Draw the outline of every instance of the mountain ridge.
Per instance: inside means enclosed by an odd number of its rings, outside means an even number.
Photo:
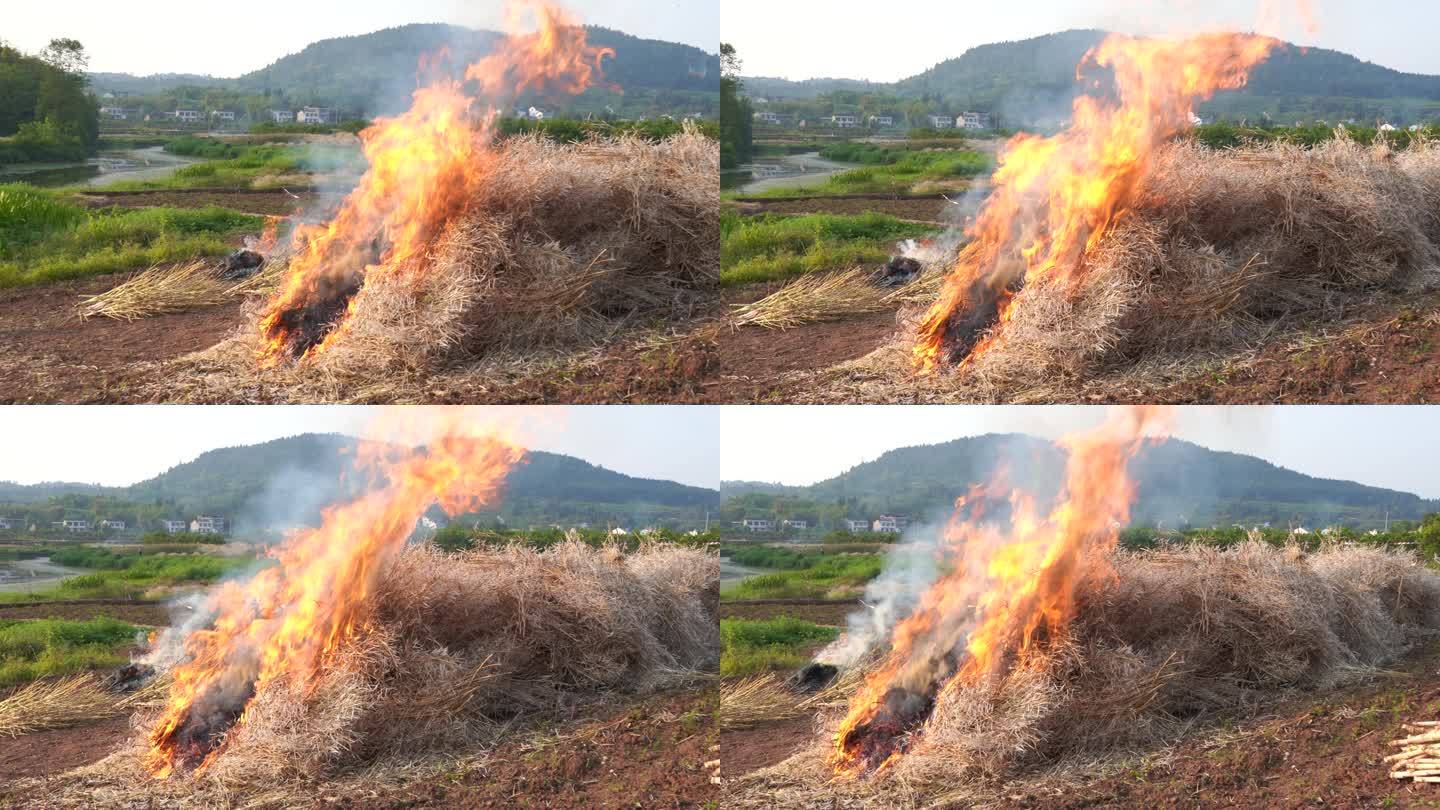
[[[1131,519],[1137,523],[1210,525],[1237,522],[1347,522],[1367,528],[1386,519],[1418,519],[1428,512],[1440,511],[1440,501],[1396,490],[1305,474],[1246,454],[1212,450],[1177,438],[1143,448],[1129,466],[1138,492]],[[1002,466],[1009,470],[1009,478],[1044,496],[1054,495],[1063,481],[1064,455],[1052,442],[1023,434],[1007,433],[966,437],[943,443],[896,448],[813,485],[794,486],[760,482],[721,481],[722,519],[733,520],[735,511],[767,509],[788,502],[797,511],[822,509],[833,516],[848,509],[853,517],[873,517],[882,512],[934,517],[948,513],[950,503],[973,483],[991,480]]]

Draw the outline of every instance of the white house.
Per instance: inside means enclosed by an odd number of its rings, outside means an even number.
[[[101,116],[110,120],[127,120],[132,112],[120,107],[107,106],[101,107],[99,112]]]
[[[304,124],[330,124],[335,123],[335,110],[331,108],[309,107],[304,107],[296,116],[297,122]]]
[[[865,520],[857,520],[847,519],[845,522],[847,530],[851,533],[866,533],[870,531],[870,523]]]
[[[788,520],[783,520],[781,525],[785,528],[804,530],[808,529],[808,520]]]
[[[293,123],[296,117],[295,112],[288,110],[276,110],[272,109],[267,111],[272,121],[278,124],[286,124]]]
[[[931,128],[936,129],[948,129],[953,128],[955,123],[954,119],[948,116],[934,115],[930,115],[928,118]]]
[[[171,534],[187,532],[188,524],[182,520],[177,520],[163,519],[160,522],[165,532]]]
[[[236,114],[234,111],[222,110],[214,110],[210,112],[212,119],[227,122],[234,122],[236,119]]]
[[[874,127],[892,127],[894,124],[893,116],[885,116],[871,115],[868,119],[869,126]]]
[[[780,117],[777,113],[766,111],[755,113],[754,118],[759,123],[770,125],[778,125],[782,122]]]
[[[776,525],[774,521],[769,519],[745,519],[742,524],[749,532],[771,532],[775,531]]]
[[[176,110],[174,116],[177,121],[184,123],[199,123],[202,119],[202,115],[200,111],[196,110]]]
[[[859,119],[857,115],[843,114],[831,115],[831,123],[838,128],[854,128],[859,126]]]
[[[62,526],[66,531],[74,533],[86,532],[91,531],[92,527],[88,520],[78,519],[67,519],[62,522]]]
[[[117,520],[108,519],[100,521],[99,528],[120,531],[124,531],[126,528],[126,522],[123,520]]]
[[[0,530],[19,530],[23,528],[24,524],[23,519],[17,518],[0,517]]]
[[[191,522],[190,527],[190,532],[198,534],[220,534],[224,533],[226,524],[224,518],[212,516],[201,515]]]
[[[963,121],[963,127],[967,129],[991,129],[991,116],[987,113],[971,111],[962,112],[961,120]]]
[[[909,519],[903,516],[882,515],[873,522],[873,531],[880,533],[902,533],[908,525]]]

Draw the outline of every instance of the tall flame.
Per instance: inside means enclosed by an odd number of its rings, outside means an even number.
[[[1069,450],[1064,487],[1049,514],[1041,514],[1031,496],[1009,488],[1003,478],[978,486],[959,499],[939,546],[947,572],[925,592],[913,611],[894,629],[890,653],[855,694],[837,736],[830,764],[844,776],[887,767],[902,755],[909,736],[918,733],[936,698],[959,685],[982,683],[1044,655],[1049,642],[1064,638],[1075,614],[1077,585],[1088,576],[1105,571],[1136,492],[1125,468],[1129,460],[1148,438],[1163,434],[1169,412],[1153,406],[1112,411],[1104,424],[1091,431],[1062,438],[1057,444]],[[1009,514],[1007,521],[988,521],[987,509],[1008,500]]]
[[[422,449],[363,443],[357,458],[375,477],[377,488],[356,500],[325,510],[320,527],[298,532],[270,554],[276,562],[247,580],[223,582],[208,593],[205,611],[215,616],[212,627],[192,633],[184,640],[185,659],[172,669],[173,682],[164,710],[150,732],[146,767],[159,778],[189,764],[203,770],[222,752],[225,736],[233,726],[242,725],[249,700],[282,674],[310,682],[333,652],[366,626],[368,598],[387,562],[402,549],[424,510],[437,503],[454,515],[496,502],[508,472],[524,452],[496,435],[476,433],[458,414]]]
[[[414,92],[411,108],[398,117],[380,120],[359,135],[369,167],[330,223],[297,226],[293,238],[295,253],[281,288],[267,305],[259,323],[263,341],[258,356],[263,367],[322,352],[343,332],[365,279],[390,274],[421,275],[430,268],[429,245],[464,211],[486,175],[495,108],[477,110],[467,83],[474,82],[481,96],[494,99],[530,91],[548,94],[579,94],[602,77],[601,62],[615,52],[588,45],[584,27],[548,0],[512,0],[508,8],[509,36],[489,55],[467,68],[464,81],[440,78]],[[533,15],[538,30],[523,33],[526,16]]]
[[[965,234],[972,240],[961,253],[938,298],[922,321],[913,354],[917,367],[928,373],[946,358],[966,362],[990,347],[1010,315],[1016,289],[1046,276],[1074,282],[1085,274],[1085,256],[1136,203],[1141,183],[1162,145],[1190,126],[1193,106],[1220,90],[1244,87],[1250,71],[1282,43],[1266,36],[1234,33],[1213,33],[1181,39],[1141,39],[1112,33],[1086,55],[1076,76],[1090,64],[1113,71],[1115,98],[1081,95],[1074,99],[1070,127],[1053,137],[1019,134],[1005,144],[993,180],[994,191]]]

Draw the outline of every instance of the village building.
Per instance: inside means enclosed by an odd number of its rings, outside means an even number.
[[[782,521],[781,525],[785,528],[804,530],[809,528],[808,520],[803,520],[787,519]]]
[[[831,116],[831,121],[832,125],[838,128],[855,128],[859,126],[859,119],[857,115],[845,114],[837,114]]]
[[[902,516],[886,515],[882,515],[873,522],[873,531],[879,533],[901,533],[908,527],[909,521],[908,517]]]
[[[301,124],[328,125],[336,122],[336,114],[333,108],[312,107],[306,106],[296,116],[296,121]]]
[[[183,533],[188,530],[188,524],[183,520],[162,519],[160,522],[164,532],[172,534]]]
[[[277,110],[274,109],[266,111],[273,122],[279,124],[285,124],[294,123],[296,116],[294,112],[289,110]]]
[[[744,519],[742,524],[748,531],[757,533],[762,532],[774,532],[776,527],[775,521],[768,519]]]
[[[955,123],[954,119],[948,116],[936,115],[929,115],[928,119],[931,128],[939,130],[953,128]]]
[[[974,129],[987,130],[992,128],[991,117],[989,113],[966,111],[960,116],[963,123],[963,127],[967,129]]]
[[[182,123],[199,123],[202,119],[202,115],[200,111],[196,110],[185,110],[181,109],[174,112],[174,119]]]
[[[894,120],[893,116],[870,115],[868,119],[869,126],[873,128],[886,128],[894,126]]]
[[[226,527],[226,522],[224,518],[214,516],[200,515],[190,523],[190,532],[198,534],[224,534]]]
[[[847,519],[845,522],[847,531],[851,533],[869,533],[871,525],[869,521],[863,520]]]
[[[24,528],[24,520],[20,518],[0,517],[0,530],[20,530]]]

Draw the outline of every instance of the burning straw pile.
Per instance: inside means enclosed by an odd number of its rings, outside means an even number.
[[[184,362],[196,374],[190,399],[243,400],[259,387],[294,399],[353,398],[358,389],[399,384],[397,378],[459,368],[479,357],[497,353],[593,347],[636,324],[687,320],[705,307],[718,280],[718,148],[714,141],[692,130],[655,144],[631,136],[561,145],[533,136],[509,139],[489,157],[462,214],[447,223],[426,247],[426,271],[374,273],[319,328],[324,338],[323,350],[256,369],[267,339],[256,327],[273,303],[256,301],[237,336]]]
[[[1142,361],[1249,348],[1280,330],[1343,318],[1378,294],[1414,291],[1434,282],[1440,253],[1440,149],[1420,145],[1399,153],[1341,138],[1307,149],[1281,143],[1217,151],[1186,141],[1164,147],[1140,183],[1137,202],[1085,253],[1081,271],[1030,276],[1010,301],[1006,321],[992,330],[993,341],[970,356],[965,351],[979,339],[948,331],[945,345],[971,378],[1005,389],[1055,378],[1081,379]]]
[[[428,548],[410,547],[391,562],[368,606],[372,621],[328,659],[318,678],[306,683],[299,673],[265,684],[247,705],[244,720],[228,731],[207,768],[197,774],[157,781],[146,772],[144,742],[37,789],[36,802],[56,806],[110,804],[128,801],[193,802],[266,785],[277,792],[363,770],[371,778],[442,753],[470,753],[493,742],[510,727],[558,717],[610,694],[649,692],[703,678],[718,666],[718,560],[712,553],[660,545],[628,554],[569,541],[544,552],[518,547],[446,555]],[[136,718],[147,735],[155,717],[143,715]]]
[[[1363,677],[1403,654],[1414,632],[1440,630],[1440,577],[1409,554],[1354,547],[1334,548],[1310,555],[1253,542],[1226,550],[1198,546],[1169,551],[1116,554],[1113,573],[1087,578],[1078,587],[1076,617],[1066,638],[1025,659],[997,678],[952,684],[937,695],[899,754],[882,772],[860,774],[831,788],[850,796],[884,795],[887,801],[906,791],[927,796],[993,793],[995,781],[1044,765],[1080,760],[1164,742],[1216,718],[1249,711],[1294,690],[1331,688]],[[827,740],[746,782],[736,799],[746,806],[761,806],[760,792],[779,789],[780,806],[800,806],[814,799],[814,790],[834,777],[826,758],[836,743]]]

